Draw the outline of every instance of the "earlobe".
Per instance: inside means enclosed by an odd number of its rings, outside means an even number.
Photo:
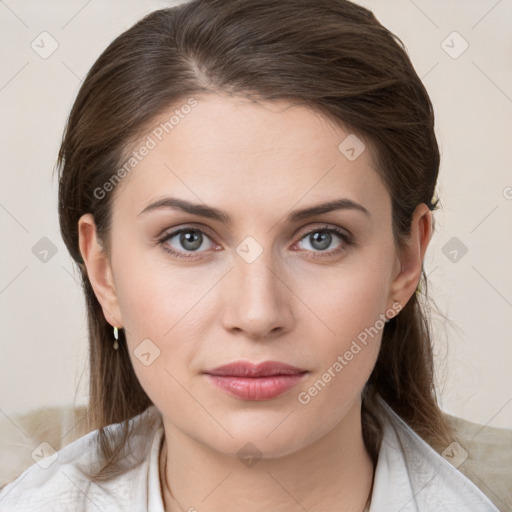
[[[427,247],[432,237],[432,215],[426,204],[422,203],[416,207],[412,217],[410,235],[405,247],[401,249],[398,256],[399,260],[397,265],[398,269],[390,288],[389,301],[397,301],[404,306],[415,292],[420,279],[423,266],[423,262]]]
[[[122,327],[123,323],[113,279],[111,264],[98,238],[94,218],[92,214],[89,213],[82,215],[78,222],[79,248],[87,270],[87,273],[95,294],[102,307],[106,320],[114,327]]]

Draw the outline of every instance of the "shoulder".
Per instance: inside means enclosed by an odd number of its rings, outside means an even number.
[[[463,452],[456,447],[456,439],[439,454],[413,431],[391,408],[385,401],[380,398],[380,416],[383,422],[383,436],[376,469],[374,487],[377,510],[398,508],[404,512],[415,510],[426,512],[441,510],[470,510],[474,512],[496,512],[500,510],[511,510],[504,505],[505,496],[493,496],[488,489],[483,489],[456,467],[453,461],[460,460]]]
[[[501,510],[512,510],[512,429],[493,427],[472,422],[449,414],[445,414],[446,419],[453,426],[456,439],[442,454],[448,461],[469,479]]]
[[[100,461],[97,430],[83,436],[55,453],[40,446],[42,457],[12,482],[0,489],[0,509],[5,512],[17,510],[64,512],[62,511],[117,510],[124,510],[127,504],[133,510],[138,510],[137,505],[147,480],[149,461],[151,450],[162,434],[159,415],[153,405],[145,412],[129,421],[131,433],[128,446],[123,449],[124,464],[121,472],[106,482],[97,483],[91,480],[89,475],[99,468]],[[106,428],[113,440],[122,434],[122,424],[114,424]]]
[[[70,405],[41,407],[8,415],[4,414],[0,415],[0,488],[12,481],[37,460],[45,451],[47,455],[60,449],[93,430],[88,424],[88,415],[86,406]]]

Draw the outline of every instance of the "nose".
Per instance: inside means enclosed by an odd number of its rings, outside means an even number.
[[[224,305],[223,322],[224,328],[235,333],[243,333],[249,338],[256,340],[264,340],[282,335],[291,329],[294,321],[292,310],[293,294],[290,289],[283,267],[272,261],[270,251],[265,251],[254,261],[249,263],[239,256],[235,258],[234,268],[229,273],[223,281],[225,301]]]

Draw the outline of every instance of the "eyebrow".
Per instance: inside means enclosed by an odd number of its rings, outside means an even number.
[[[155,210],[167,208],[172,209],[178,209],[188,213],[212,219],[228,224],[232,221],[228,213],[213,207],[208,206],[204,204],[194,203],[181,199],[170,197],[165,197],[146,206],[137,216],[143,215]],[[294,222],[325,213],[338,210],[352,210],[364,213],[368,217],[372,217],[367,209],[360,204],[348,198],[342,198],[291,212],[286,218],[286,222]]]

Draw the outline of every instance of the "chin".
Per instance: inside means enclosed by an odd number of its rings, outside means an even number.
[[[287,416],[292,408],[287,408],[286,410],[270,414],[260,411],[250,415],[238,414],[239,418],[230,418],[228,413],[222,415],[222,425],[229,433],[220,427],[214,429],[211,425],[207,430],[200,433],[200,442],[208,446],[213,450],[225,456],[242,458],[245,454],[256,458],[273,459],[284,457],[297,452],[320,437],[324,433],[319,431],[316,433],[307,431],[307,425],[298,418],[293,418],[293,412],[287,419]],[[197,433],[191,437],[197,437]]]

